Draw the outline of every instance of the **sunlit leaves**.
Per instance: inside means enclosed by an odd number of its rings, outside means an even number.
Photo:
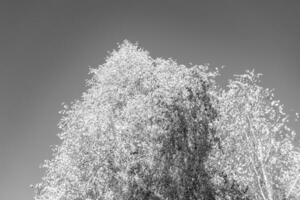
[[[176,191],[180,192],[176,198],[181,199],[186,198],[180,195],[202,195],[196,190],[192,193],[188,194],[189,180],[188,174],[193,175],[194,182],[202,183],[199,188],[207,181],[208,175],[200,175],[199,172],[204,173],[202,165],[209,150],[208,141],[212,133],[211,122],[216,116],[216,112],[209,102],[213,99],[214,77],[219,73],[208,70],[208,66],[196,66],[189,68],[177,64],[173,59],[151,58],[147,52],[124,40],[117,50],[110,53],[104,64],[95,69],[90,70],[92,77],[87,82],[89,88],[83,95],[81,100],[74,101],[70,106],[65,106],[62,112],[63,116],[59,124],[60,131],[59,136],[62,140],[62,144],[55,149],[52,160],[45,162],[44,168],[46,172],[42,182],[36,186],[36,199],[66,200],[81,199],[123,199],[136,197],[130,195],[150,195],[166,199],[175,194]]]
[[[273,91],[259,86],[259,74],[249,71],[243,75],[236,75],[235,80],[230,80],[227,89],[223,89],[216,84],[215,79],[219,74],[218,70],[210,70],[208,66],[187,66],[177,64],[173,59],[151,58],[148,52],[125,40],[118,48],[110,53],[104,64],[94,69],[90,69],[91,78],[87,82],[88,87],[81,99],[64,106],[59,127],[61,131],[58,135],[62,142],[54,148],[53,159],[44,162],[45,174],[41,183],[36,185],[36,200],[100,200],[158,199],[162,200],[209,199],[251,199],[247,194],[258,200],[278,200],[284,197],[297,198],[300,192],[299,168],[300,158],[292,143],[295,133],[288,125],[289,116],[284,111],[284,106],[274,99]]]
[[[299,166],[299,155],[292,144],[295,133],[288,125],[289,116],[283,112],[283,106],[278,100],[274,100],[274,95],[272,90],[266,89],[258,85],[260,75],[255,74],[254,71],[248,71],[243,75],[236,75],[235,79],[229,81],[228,89],[219,93],[219,106],[220,118],[216,122],[217,134],[221,139],[221,149],[216,147],[215,152],[211,154],[211,161],[210,166],[217,167],[224,170],[232,178],[241,184],[249,186],[249,192],[259,199],[277,200],[286,196],[299,171],[294,167]]]

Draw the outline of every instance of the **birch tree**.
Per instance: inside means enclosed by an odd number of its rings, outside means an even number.
[[[299,177],[300,155],[293,145],[295,133],[288,125],[289,115],[284,112],[283,106],[278,100],[274,100],[274,94],[272,90],[259,86],[259,74],[255,74],[254,71],[248,71],[243,75],[236,75],[235,79],[229,81],[228,90],[220,89],[218,95],[218,103],[219,119],[215,121],[216,131],[217,135],[220,139],[221,148],[215,147],[210,156],[210,161],[208,167],[222,169],[229,177],[237,181],[238,183],[249,187],[248,193],[258,200],[281,200],[285,198],[290,199],[300,199],[300,192],[299,188],[300,184]]]
[[[218,72],[209,70],[207,66],[193,66],[188,68],[183,65],[179,65],[172,59],[151,58],[148,52],[126,41],[120,45],[118,50],[111,52],[104,64],[95,69],[91,69],[92,78],[86,82],[89,87],[80,100],[73,102],[70,107],[66,106],[62,112],[63,116],[59,124],[61,144],[54,148],[53,158],[44,163],[45,174],[41,182],[35,186],[35,200],[65,200],[154,199],[173,199],[214,199],[217,194],[210,180],[212,175],[207,172],[204,165],[211,149],[215,132],[212,123],[218,114],[212,106],[215,84],[214,79]]]

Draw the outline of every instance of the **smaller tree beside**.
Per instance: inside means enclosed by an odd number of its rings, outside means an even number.
[[[288,125],[289,116],[283,110],[283,105],[274,99],[274,95],[272,90],[266,89],[258,85],[259,81],[259,74],[255,74],[254,71],[248,71],[243,75],[237,75],[235,79],[229,81],[228,90],[219,90],[218,97],[218,103],[219,119],[215,121],[216,132],[220,140],[221,148],[216,146],[210,156],[210,161],[208,165],[213,168],[222,169],[230,178],[236,180],[239,184],[250,187],[248,193],[258,200],[282,200],[283,198],[294,199],[299,199],[300,190],[299,189],[300,184],[299,177],[300,153],[295,148],[293,144],[295,133]]]

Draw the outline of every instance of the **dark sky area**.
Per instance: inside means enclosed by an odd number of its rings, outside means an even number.
[[[62,109],[61,102],[69,103],[79,98],[84,90],[85,81],[88,77],[88,66],[94,67],[103,63],[108,51],[115,49],[117,43],[127,39],[133,42],[138,41],[141,47],[149,51],[153,57],[174,58],[181,64],[198,64],[211,63],[212,67],[228,66],[223,70],[224,76],[223,81],[233,75],[242,73],[247,69],[255,68],[256,72],[263,73],[262,82],[263,87],[275,88],[276,97],[285,104],[288,112],[300,111],[300,23],[300,2],[290,0],[284,1],[222,0],[194,1],[182,0],[148,1],[138,0],[134,1],[68,0],[26,1],[2,0],[0,4],[0,93],[1,97],[0,112],[0,200],[33,200],[33,193],[29,186],[41,180],[42,172],[38,167],[45,159],[49,159],[51,155],[50,145],[59,144],[57,124],[61,117],[57,112]],[[294,130],[300,132],[299,124],[293,123]]]

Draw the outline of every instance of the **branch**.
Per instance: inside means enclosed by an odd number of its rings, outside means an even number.
[[[296,184],[298,181],[300,177],[300,173],[298,173],[298,175],[296,179],[292,185],[292,186],[288,192],[287,197],[288,199],[290,195],[292,191],[292,190],[296,185]],[[299,167],[298,168],[299,170]],[[298,170],[297,169],[297,171],[298,171]]]
[[[255,165],[254,167],[254,162],[252,157],[250,155],[250,162],[256,176],[258,180],[257,180],[260,191],[261,194],[264,200],[268,200],[267,199],[265,196],[261,185],[260,178],[258,171],[257,172]],[[250,132],[252,133],[251,130],[250,120],[248,116],[247,115],[247,120],[248,118]],[[249,142],[248,144],[250,145],[250,141],[251,142],[249,137],[248,137],[247,133],[245,134],[247,139]]]
[[[258,160],[261,166],[262,174],[263,174],[263,178],[267,188],[267,192],[268,198],[270,200],[272,200],[272,193],[271,189],[272,190],[269,183],[268,179],[266,175],[266,173],[263,162],[262,161],[259,157],[260,156],[262,157],[261,147],[261,143],[260,142],[256,137],[254,133],[252,131],[252,124],[250,119],[248,115],[247,114],[247,118],[249,125],[249,130],[251,134],[252,134],[255,141],[257,141],[259,146],[258,145],[258,150],[260,155],[258,156]]]

